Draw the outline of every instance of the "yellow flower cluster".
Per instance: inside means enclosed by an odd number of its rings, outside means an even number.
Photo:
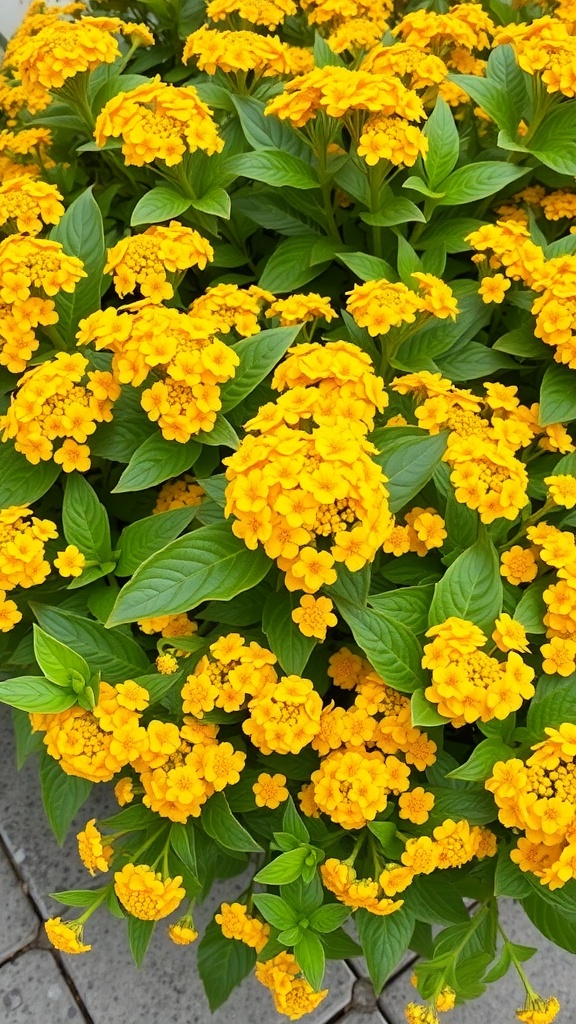
[[[406,889],[418,874],[429,874],[436,869],[443,870],[460,867],[475,858],[481,859],[494,856],[497,851],[497,837],[490,830],[480,826],[471,826],[467,820],[447,819],[433,829],[432,836],[425,835],[408,839],[400,858],[401,864],[388,863],[379,877],[380,885],[387,896],[392,897]]]
[[[546,15],[531,21],[527,24],[509,25],[498,30],[494,39],[494,45],[512,43],[519,66],[527,73],[538,77],[545,87],[548,93],[560,93],[571,98],[576,95],[576,41],[573,35],[573,25],[552,16]]]
[[[537,280],[533,286],[536,291],[541,292],[532,305],[532,312],[536,315],[535,336],[554,348],[554,357],[556,361],[567,365],[572,369],[576,368],[576,256],[566,256],[546,261],[543,265]]]
[[[220,385],[233,376],[239,363],[238,355],[216,336],[216,325],[211,321],[148,301],[139,301],[120,313],[113,307],[92,314],[79,324],[78,344],[94,343],[97,349],[110,349],[114,353],[112,363],[113,372],[121,384],[129,383],[138,388],[152,373],[158,378],[142,393],[141,404],[151,421],[157,422],[165,439],[186,443],[195,432],[212,430],[221,405]]]
[[[510,651],[505,662],[499,661],[482,650],[488,640],[480,628],[469,621],[452,616],[440,624],[430,628],[425,635],[433,638],[424,648],[423,667],[431,670],[433,684],[425,689],[426,697],[438,706],[438,711],[457,728],[476,721],[486,722],[495,718],[501,720],[520,708],[523,701],[533,696],[535,691],[532,682],[535,674],[533,669],[524,663],[519,653]]]
[[[293,954],[285,950],[270,960],[257,963],[255,972],[257,980],[272,992],[275,1008],[277,1012],[286,1016],[291,1020],[297,1020],[316,1009],[328,993],[327,988],[316,992],[302,974]]]
[[[83,473],[90,468],[90,448],[85,442],[95,430],[98,423],[111,421],[113,404],[120,394],[120,386],[109,371],[87,371],[88,360],[79,354],[57,353],[54,358],[41,363],[21,377],[6,414],[0,417],[0,425],[3,429],[3,441],[13,437],[16,450],[22,453],[34,465],[52,458],[68,473],[76,469]],[[62,446],[55,450],[54,441],[63,439]]]
[[[189,636],[194,634],[197,630],[197,624],[193,621],[189,619],[186,613],[181,613],[174,615],[170,615],[158,616],[142,620],[138,620],[138,625],[143,632],[148,635],[156,633],[161,633],[163,638],[175,638],[181,636]]]
[[[15,225],[16,231],[22,234],[37,235],[45,224],[57,224],[64,212],[61,195],[56,186],[35,180],[29,175],[23,174],[3,182],[0,186],[0,225]]]
[[[205,494],[203,489],[190,474],[185,474],[183,477],[163,484],[159,491],[153,511],[154,514],[185,507],[192,507],[200,505]]]
[[[247,21],[255,25],[262,25],[272,32],[289,16],[297,14],[297,6],[294,0],[210,0],[207,6],[206,11],[208,18],[216,22],[224,20],[236,13],[242,21]]]
[[[546,610],[543,621],[549,643],[542,645],[543,669],[546,674],[558,674],[565,677],[576,671],[576,542],[572,531],[562,531],[543,522],[528,528],[527,535],[538,555],[540,561],[557,572],[557,579],[542,592]]]
[[[405,524],[400,524],[393,518],[390,529],[383,543],[383,549],[385,553],[390,553],[398,557],[410,551],[415,553],[420,557],[424,557],[430,550],[442,546],[447,534],[444,520],[433,507],[424,508],[414,507],[411,511],[404,514]]]
[[[52,297],[60,291],[72,292],[80,279],[87,276],[82,263],[78,258],[66,255],[60,243],[46,239],[41,239],[13,233],[0,243],[0,298],[6,305],[26,301],[37,289]]]
[[[48,540],[56,538],[58,534],[55,524],[51,521],[33,516],[32,509],[22,506],[14,506],[0,510],[0,631],[7,631],[22,618],[13,601],[5,601],[5,593],[17,587],[27,588],[44,583],[50,572],[50,566],[45,556],[45,545]]]
[[[115,17],[83,17],[76,20],[66,20],[66,10],[62,11],[63,18],[56,7],[43,12],[44,4],[34,4],[20,30],[11,41],[11,45],[6,55],[6,64],[21,84],[23,100],[31,114],[43,109],[50,103],[49,90],[59,90],[67,81],[80,73],[90,71],[102,64],[112,64],[121,54],[116,35],[121,33],[133,37],[136,45],[151,45],[155,38],[146,26],[127,22]],[[78,10],[77,5],[72,5],[72,10]]]
[[[225,141],[219,136],[210,108],[200,99],[195,87],[178,87],[164,83],[158,75],[147,84],[140,85],[128,92],[121,92],[106,103],[100,112],[96,121],[94,136],[98,145],[102,148],[109,138],[121,138],[125,165],[142,166],[160,158],[168,167],[180,163],[188,149],[192,153],[199,149],[211,155],[222,150]]]
[[[221,905],[220,910],[215,916],[215,920],[219,925],[225,938],[237,940],[255,949],[259,953],[266,946],[271,926],[248,914],[246,905],[236,902],[231,904],[225,903]]]
[[[379,881],[370,878],[358,879],[354,868],[347,863],[339,861],[335,858],[328,858],[320,867],[321,875],[324,886],[337,897],[340,902],[354,909],[362,908],[378,916],[388,916],[403,905],[404,900],[394,901],[384,896]]]
[[[162,878],[161,872],[156,872],[149,865],[128,863],[119,871],[114,873],[114,890],[122,906],[135,918],[145,921],[156,921],[168,916],[178,908],[187,891],[182,887],[182,875],[171,878]]]
[[[63,922],[60,917],[47,919],[44,926],[48,938],[53,947],[68,954],[80,954],[91,950],[92,946],[83,942],[82,932],[83,928],[82,924],[74,922]]]
[[[320,718],[322,710],[322,699],[314,689],[312,681],[295,675],[281,677],[278,682],[269,682],[260,689],[249,702],[248,706],[250,717],[242,723],[243,731],[249,736],[252,743],[265,755],[275,752],[281,754],[298,754],[306,745],[310,743],[320,728]]]
[[[396,115],[408,121],[418,121],[424,117],[424,111],[420,100],[416,93],[406,88],[397,77],[328,65],[294,78],[285,85],[283,92],[268,102],[265,113],[290,121],[294,127],[301,128],[321,112],[332,118],[342,118],[353,112],[376,113],[390,117]]]
[[[430,315],[440,319],[455,319],[458,312],[457,303],[449,286],[440,279],[426,273],[415,273],[410,276],[415,278],[421,293],[412,290],[402,283],[393,283],[384,279],[371,281],[355,286],[348,294],[347,308],[360,328],[365,326],[372,337],[389,333],[391,328],[406,324],[412,324],[417,321],[419,327]]]
[[[104,271],[113,275],[114,287],[121,298],[139,287],[143,296],[156,303],[173,297],[174,289],[167,276],[197,266],[201,271],[213,257],[213,249],[209,242],[193,229],[185,227],[176,221],[171,221],[168,226],[154,225],[139,234],[123,238],[108,251],[108,259]]]
[[[101,682],[98,702],[91,712],[75,706],[61,713],[30,716],[34,730],[44,732],[44,741],[49,755],[57,760],[65,773],[95,782],[110,781],[117,772],[137,758],[147,747],[147,732],[140,724],[141,712],[148,706],[148,692],[131,679],[114,687],[105,682]]]
[[[246,705],[247,699],[275,687],[278,679],[274,666],[276,658],[272,653],[253,641],[247,644],[239,633],[231,633],[221,637],[210,646],[208,655],[201,658],[193,672],[187,678],[181,692],[184,712],[199,719],[216,707],[228,712],[236,712]]]
[[[45,169],[54,166],[54,162],[49,155],[49,151],[52,141],[52,136],[49,128],[37,127],[30,127],[15,131],[8,129],[0,130],[0,177],[3,182],[22,175],[37,178],[41,172],[41,167]],[[0,110],[3,106],[2,91],[2,76],[0,71]],[[10,89],[9,94],[16,90]]]
[[[518,839],[516,848],[511,853],[511,858],[524,871],[532,872],[542,883],[552,889],[560,888],[576,876],[576,727],[571,723],[564,723],[557,728],[545,727],[546,739],[532,746],[533,753],[524,761],[519,758],[496,762],[485,786],[493,795],[499,810],[499,820],[509,829],[521,830],[525,835]]]
[[[281,326],[291,326],[298,323],[313,322],[317,319],[323,319],[328,323],[335,318],[336,314],[331,305],[329,298],[321,296],[317,293],[309,293],[307,294],[296,294],[283,299],[276,299],[270,306],[266,313],[267,318],[278,318]]]
[[[317,808],[346,829],[360,829],[386,808],[389,794],[398,795],[409,788],[410,767],[392,755],[386,757],[378,750],[369,750],[359,745],[349,748],[345,747],[330,753],[322,760],[319,769],[312,773],[313,797]]]
[[[449,429],[447,445],[443,458],[451,468],[451,480],[457,500],[478,511],[483,522],[490,523],[499,518],[513,520],[527,503],[528,475],[524,464],[515,456],[518,450],[531,444],[535,436],[544,432],[538,424],[538,406],[522,406],[517,396],[518,387],[486,382],[484,399],[469,390],[458,388],[440,374],[422,371],[395,379],[391,386],[402,395],[411,394],[424,399],[416,408],[415,413],[419,425],[433,434]]]
[[[113,854],[113,845],[105,843],[104,838],[96,826],[96,819],[92,818],[86,824],[84,828],[77,834],[78,850],[79,856],[84,866],[93,877],[97,871],[105,873],[108,871]]]
[[[210,287],[200,296],[193,301],[188,312],[195,316],[212,320],[217,326],[219,333],[227,334],[233,329],[243,337],[249,337],[257,333],[260,329],[258,321],[264,302],[273,302],[274,296],[255,285],[244,288],[234,284],[221,283]]]
[[[486,224],[469,234],[465,239],[478,254],[473,260],[481,265],[485,261],[490,270],[501,271],[513,281],[521,281],[529,287],[533,286],[544,265],[544,257],[543,250],[531,240],[527,226],[513,219],[499,220],[496,224]]]
[[[405,81],[408,87],[413,90],[423,90],[431,88],[442,83],[448,74],[448,68],[442,59],[436,55],[425,52],[420,47],[402,42],[397,42],[390,46],[386,46],[379,43],[370,50],[362,60],[361,69],[377,74],[394,75]]]
[[[273,35],[264,36],[252,31],[220,31],[203,26],[188,37],[184,47],[183,58],[184,64],[194,57],[198,69],[212,76],[219,70],[225,73],[242,74],[254,71],[254,78],[292,75],[308,71],[313,67],[314,61],[311,53],[303,48],[291,46]]]

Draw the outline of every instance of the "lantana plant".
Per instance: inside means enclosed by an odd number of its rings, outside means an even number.
[[[0,701],[12,707],[19,762],[37,756],[46,812],[59,842],[96,784],[113,789],[119,811],[103,821],[89,818],[78,834],[78,853],[88,873],[86,889],[55,893],[64,910],[45,924],[49,940],[66,954],[89,954],[94,913],[124,918],[134,959],[141,963],[155,927],[165,927],[176,946],[194,944],[210,1005],[216,1009],[251,971],[270,990],[276,1011],[295,1021],[323,1002],[325,961],[363,955],[378,994],[409,948],[418,954],[408,1024],[431,1024],[513,968],[519,976],[518,1021],[551,1024],[560,1008],[554,993],[532,990],[528,948],[508,938],[499,916],[499,898],[513,897],[545,937],[576,953],[576,8],[573,2],[397,3],[380,0],[95,0],[55,8],[34,0],[0,68],[0,577]],[[220,878],[231,894],[199,937],[193,912]]]

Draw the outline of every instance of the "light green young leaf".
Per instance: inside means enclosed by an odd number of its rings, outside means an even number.
[[[185,195],[173,186],[169,185],[160,185],[145,194],[138,202],[133,210],[130,223],[132,227],[144,224],[153,224],[177,218],[189,208],[192,203],[190,196]]]

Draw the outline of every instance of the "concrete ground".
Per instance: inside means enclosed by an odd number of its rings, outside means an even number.
[[[89,954],[76,957],[61,955],[48,947],[41,922],[53,913],[63,913],[47,895],[53,891],[85,886],[90,880],[77,858],[74,835],[89,817],[111,812],[107,791],[96,788],[88,806],[83,809],[63,849],[59,849],[44,816],[34,758],[17,773],[9,714],[0,708],[0,966],[0,1024],[160,1024],[279,1024],[287,1019],[274,1013],[268,992],[252,978],[247,979],[226,1005],[211,1016],[195,966],[194,947],[175,947],[158,928],[142,970],[138,971],[131,962],[122,922],[100,913],[91,919],[87,937],[94,947]],[[327,980],[331,993],[317,1011],[305,1019],[310,1024],[403,1024],[405,1003],[415,996],[410,981],[412,959],[408,958],[376,1003],[361,962],[330,964]],[[538,946],[539,952],[526,966],[533,985],[543,995],[556,994],[563,1006],[557,1024],[572,1024],[576,1019],[576,975],[574,957],[539,937],[519,907],[509,900],[504,909],[504,925],[511,937],[522,944]],[[515,1010],[523,1001],[522,987],[511,972],[476,1002],[456,1009],[442,1019],[448,1024],[502,1024],[515,1021]],[[201,929],[222,900],[233,896],[233,882],[222,883],[195,916]]]

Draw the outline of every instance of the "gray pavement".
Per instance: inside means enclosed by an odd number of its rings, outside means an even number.
[[[170,943],[163,928],[157,928],[142,970],[137,970],[131,961],[122,922],[100,913],[90,920],[86,938],[93,946],[91,953],[77,957],[63,956],[47,947],[41,920],[63,909],[49,898],[50,891],[89,886],[90,880],[77,857],[74,835],[90,816],[101,817],[115,809],[106,787],[95,787],[88,805],[82,810],[63,848],[58,848],[44,815],[34,757],[17,773],[10,719],[4,708],[0,712],[0,1012],[0,1024],[178,1024],[279,1024],[287,1019],[274,1013],[268,992],[252,978],[247,979],[226,1005],[211,1016],[195,966],[195,948],[177,947]],[[362,960],[330,964],[326,978],[331,994],[306,1021],[313,1024],[404,1024],[404,1006],[416,995],[409,981],[414,957],[407,957],[376,1003]],[[563,1005],[557,1024],[572,1024],[576,1019],[576,960],[538,935],[519,907],[509,900],[504,909],[505,927],[511,937],[524,944],[538,946],[539,952],[526,966],[534,987],[544,995],[556,994]],[[521,986],[511,972],[476,1002],[454,1010],[445,1019],[447,1024],[502,1024],[515,1019],[514,1011],[522,1002]],[[242,880],[222,882],[195,915],[200,931],[223,899],[229,899],[241,891]]]

